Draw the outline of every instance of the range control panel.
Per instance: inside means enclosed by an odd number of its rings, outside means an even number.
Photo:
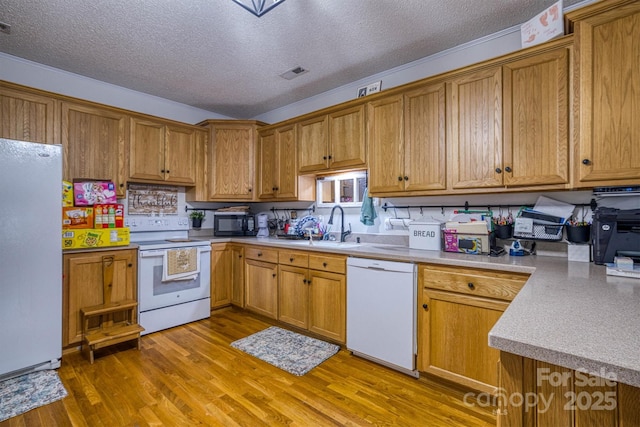
[[[189,230],[189,218],[185,216],[130,216],[125,218],[125,227],[129,227],[131,232],[143,232],[162,231],[185,230]]]

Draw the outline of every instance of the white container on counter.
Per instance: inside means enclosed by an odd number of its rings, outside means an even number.
[[[419,219],[409,223],[409,247],[412,249],[437,250],[441,250],[441,245],[442,241],[441,236],[441,222],[429,219]]]

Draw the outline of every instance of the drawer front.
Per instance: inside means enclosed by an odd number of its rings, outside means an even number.
[[[271,248],[261,247],[255,247],[247,246],[245,249],[245,258],[250,259],[257,260],[265,262],[274,263],[278,263],[278,251]]]
[[[510,301],[515,297],[529,277],[527,273],[508,273],[491,270],[485,270],[459,267],[433,266],[420,265],[420,283],[424,288],[435,289]]]
[[[304,268],[308,268],[309,264],[309,255],[306,253],[298,251],[280,250],[279,253],[279,264],[283,265],[287,265],[299,267]]]
[[[309,268],[315,270],[346,274],[346,257],[342,256],[335,256],[324,254],[309,254]]]

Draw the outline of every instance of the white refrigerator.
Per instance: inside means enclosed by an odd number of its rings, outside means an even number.
[[[62,324],[62,291],[61,208],[62,152],[60,146],[0,139],[0,380],[41,369],[52,369],[60,367]]]

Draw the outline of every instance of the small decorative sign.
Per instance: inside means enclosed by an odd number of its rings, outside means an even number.
[[[382,81],[378,81],[365,86],[357,89],[357,96],[358,98],[375,93],[379,92],[381,89],[381,85]]]
[[[148,215],[153,214],[178,215],[178,190],[174,187],[165,186],[143,185],[130,184],[128,188],[128,215]]]
[[[562,13],[563,9],[562,0],[560,0],[536,16],[532,19],[521,25],[521,42],[523,48],[539,44],[552,39],[556,37],[564,35],[564,26]]]

